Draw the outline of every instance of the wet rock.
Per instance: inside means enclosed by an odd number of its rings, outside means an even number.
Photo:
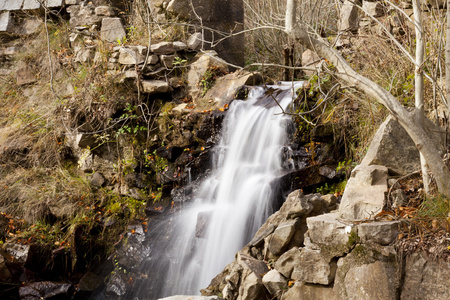
[[[113,42],[122,41],[125,36],[126,38],[126,33],[124,27],[123,27],[121,19],[119,18],[105,17],[107,18],[102,18],[102,22],[100,36],[101,34],[101,39],[106,41]],[[98,16],[99,14],[100,13],[108,13],[105,11],[98,11],[100,10],[98,9],[102,7],[97,7],[95,11]],[[119,58],[120,63],[124,64],[122,58],[122,62],[120,62],[120,58]]]
[[[82,291],[91,292],[95,290],[103,284],[103,278],[94,273],[90,272],[86,272],[80,280],[78,284],[78,291]]]
[[[287,289],[287,279],[282,276],[277,270],[273,269],[274,270],[271,270],[263,276],[262,281],[264,285],[271,295],[278,297]]]
[[[205,238],[207,228],[208,224],[209,223],[212,216],[212,212],[210,211],[206,212],[202,212],[198,213],[197,218],[197,220],[195,232],[196,232],[195,236],[198,238]]]
[[[363,243],[368,242],[372,242],[377,243],[383,245],[389,245],[397,239],[398,233],[399,221],[381,221],[379,222],[363,223],[358,225],[358,235]]]
[[[269,246],[269,250],[272,254],[276,255],[280,255],[290,242],[295,232],[297,225],[299,221],[298,219],[289,220],[285,221],[278,225],[278,226],[273,233],[270,239]]]
[[[3,246],[5,247],[4,248],[7,252],[9,254],[18,262],[23,264],[27,261],[30,249],[30,245],[12,244],[7,244]]]
[[[6,262],[7,264],[7,259],[4,257],[2,253],[0,253],[0,282],[4,283],[8,283],[13,281],[13,279],[8,267],[7,268]]]
[[[66,298],[70,298],[73,292],[73,288],[71,284],[58,283],[47,281],[42,281],[40,282],[36,282],[28,284],[19,288],[20,299],[27,300],[55,299],[58,297],[59,299]]]
[[[352,172],[345,189],[339,209],[339,216],[345,219],[367,219],[372,218],[382,211],[383,207],[385,204],[385,194],[388,190],[387,183],[388,169],[383,166],[372,165],[368,166],[364,165],[358,165]]]
[[[335,178],[337,174],[336,168],[331,167],[327,166],[323,166],[319,168],[319,174],[328,178],[331,179]]]
[[[125,278],[123,278],[123,272],[115,272],[110,278],[106,286],[106,292],[118,296],[123,296],[127,292],[128,288]]]

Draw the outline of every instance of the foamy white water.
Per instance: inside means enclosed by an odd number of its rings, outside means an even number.
[[[270,97],[262,87],[252,89],[246,101],[235,101],[231,104],[225,120],[219,144],[215,146],[214,153],[213,169],[210,176],[201,184],[194,198],[182,211],[163,226],[172,226],[175,238],[162,242],[161,247],[165,253],[153,253],[151,267],[164,279],[165,285],[155,294],[159,297],[180,294],[199,294],[199,290],[208,286],[211,280],[229,263],[233,261],[235,255],[252,237],[272,212],[272,199],[274,195],[274,180],[282,171],[281,150],[288,140],[285,126],[289,123],[289,117],[281,113],[281,109],[273,99],[275,96],[280,106],[285,108],[291,103],[293,96],[293,85],[281,87],[277,87]],[[199,214],[207,219],[203,237],[196,237],[196,226]]]

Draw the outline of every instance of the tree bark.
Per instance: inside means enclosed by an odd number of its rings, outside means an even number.
[[[415,78],[415,105],[417,112],[417,120],[419,125],[423,128],[424,126],[425,115],[424,104],[424,76],[422,67],[424,62],[424,45],[423,30],[421,14],[421,8],[419,0],[412,0],[413,5],[416,39],[416,55]],[[430,193],[430,185],[431,181],[429,173],[429,168],[425,159],[422,153],[420,153],[420,159],[422,174],[423,184],[425,193],[428,194]]]
[[[445,63],[446,87],[447,109],[447,115],[449,115],[450,113],[450,0],[447,0],[447,11],[446,16],[447,20],[446,35],[445,56]]]
[[[374,82],[354,71],[344,58],[338,52],[321,41],[314,38],[298,25],[294,28],[285,27],[285,31],[292,36],[307,48],[316,52],[319,56],[328,60],[330,64],[335,65],[337,72],[334,74],[339,78],[375,99],[380,103],[385,106],[395,119],[403,126],[414,142],[418,149],[429,163],[430,168],[436,180],[439,192],[445,196],[450,198],[450,172],[444,162],[433,142],[423,128],[417,123],[414,112],[410,112],[405,109],[392,94]],[[288,5],[292,5],[293,0],[288,0]],[[290,21],[296,17],[289,16]]]

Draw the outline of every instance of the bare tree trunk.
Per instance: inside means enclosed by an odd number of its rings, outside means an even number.
[[[423,73],[424,53],[424,48],[423,29],[421,15],[421,8],[419,0],[413,0],[413,6],[415,27],[416,39],[416,56],[415,79],[415,105],[417,112],[417,120],[422,129],[424,126],[425,111],[424,110],[424,77]],[[423,182],[424,190],[426,194],[430,194],[430,187],[431,179],[429,173],[429,168],[425,159],[422,153],[420,153],[420,158]]]
[[[431,170],[436,180],[439,192],[445,196],[450,198],[450,172],[444,162],[433,142],[423,128],[415,121],[415,113],[407,111],[392,94],[374,82],[354,71],[344,58],[336,51],[321,41],[314,38],[298,25],[294,28],[286,27],[286,32],[290,34],[307,48],[316,52],[319,56],[327,59],[331,64],[335,66],[337,71],[334,75],[370,96],[386,107],[395,119],[403,126],[414,142],[419,151],[423,154],[425,160],[429,162]],[[287,16],[289,20],[295,20],[295,15],[293,16]],[[293,0],[288,0],[288,5],[293,5]],[[287,11],[296,11],[288,8]]]
[[[447,20],[446,35],[445,56],[445,63],[446,87],[447,109],[447,114],[450,114],[450,0],[447,0],[447,11],[446,16]]]

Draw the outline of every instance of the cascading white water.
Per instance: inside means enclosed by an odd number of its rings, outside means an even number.
[[[233,260],[235,253],[245,245],[272,212],[272,199],[274,192],[274,180],[282,169],[281,150],[287,142],[286,126],[289,122],[289,117],[281,113],[280,105],[285,108],[291,103],[294,88],[292,84],[273,88],[268,92],[262,86],[252,89],[246,101],[235,101],[231,104],[224,122],[221,140],[214,150],[214,159],[212,173],[201,185],[193,200],[179,213],[162,226],[171,227],[176,238],[161,242],[158,256],[153,255],[151,267],[165,283],[163,288],[156,293],[156,297],[180,294],[198,294],[200,289],[206,287],[214,276],[221,272],[225,266]],[[202,231],[199,227],[200,223],[204,225],[202,237],[195,237]],[[163,260],[170,261],[165,264]]]

